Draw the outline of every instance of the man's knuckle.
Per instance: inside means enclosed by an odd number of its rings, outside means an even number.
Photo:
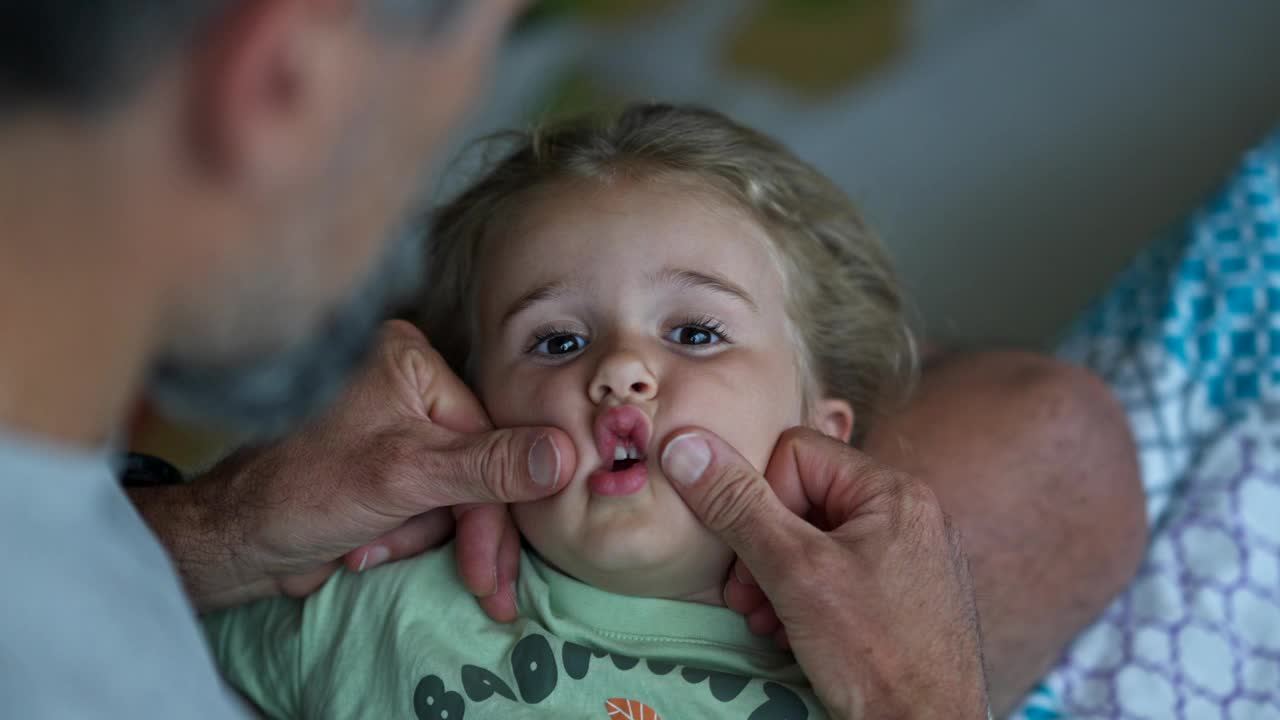
[[[425,348],[418,354],[410,353],[410,357],[417,358],[413,369],[416,374],[416,385],[423,390],[434,388],[439,381],[441,373],[441,361],[433,349]]]
[[[946,518],[937,496],[933,489],[923,482],[916,480],[907,483],[903,494],[908,504],[908,511],[914,514],[918,521],[926,525],[932,530],[945,534]]]
[[[802,444],[811,431],[807,428],[798,426],[786,429],[780,435],[775,447],[775,452],[790,452],[794,446]]]
[[[499,450],[500,438],[495,435],[486,435],[470,446],[467,451],[461,454],[460,465],[456,470],[464,479],[475,482],[488,477],[493,471],[493,467],[502,461],[494,454]]]
[[[481,483],[501,496],[507,496],[516,488],[520,474],[517,457],[515,436],[509,432],[494,432],[484,436],[483,440],[474,446],[470,456],[472,466],[468,468],[469,478]]]
[[[419,344],[418,348],[423,359],[422,379],[426,386],[432,386],[440,378],[447,377],[451,372],[445,359],[434,347]]]
[[[919,534],[923,529],[940,530],[943,518],[936,496],[928,485],[910,475],[882,467],[868,471],[867,480],[875,488],[869,495],[889,520],[892,534]]]
[[[926,484],[909,476],[896,477],[897,495],[900,503],[909,511],[922,511],[935,502],[934,495]]]

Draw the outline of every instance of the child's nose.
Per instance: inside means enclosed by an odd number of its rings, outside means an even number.
[[[636,401],[654,399],[658,390],[657,379],[637,354],[627,351],[613,352],[601,362],[589,385],[589,396],[593,403],[600,404],[608,397],[612,396],[619,401],[631,400]]]

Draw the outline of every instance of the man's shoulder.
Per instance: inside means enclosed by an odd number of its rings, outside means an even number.
[[[0,437],[0,542],[8,551],[0,604],[0,715],[20,717],[96,717],[177,715],[187,717],[237,717],[236,709],[222,688],[195,625],[194,614],[166,555],[116,483],[105,454],[66,452]]]

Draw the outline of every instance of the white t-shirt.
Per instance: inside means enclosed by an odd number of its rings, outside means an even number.
[[[226,719],[247,717],[243,708],[220,681],[196,619],[169,558],[119,486],[106,451],[91,452],[55,447],[0,431],[0,717],[33,720],[79,718],[161,718]]]

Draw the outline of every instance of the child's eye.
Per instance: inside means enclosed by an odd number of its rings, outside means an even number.
[[[700,318],[686,321],[673,329],[667,334],[666,339],[671,342],[684,346],[709,346],[719,344],[728,341],[727,330],[722,323],[712,318]]]
[[[704,328],[693,326],[683,326],[673,330],[668,337],[671,341],[681,345],[710,345],[721,341],[720,337],[715,333]]]
[[[588,346],[588,340],[583,336],[571,333],[555,332],[537,338],[536,342],[529,351],[534,354],[557,356],[567,355],[578,351]]]

